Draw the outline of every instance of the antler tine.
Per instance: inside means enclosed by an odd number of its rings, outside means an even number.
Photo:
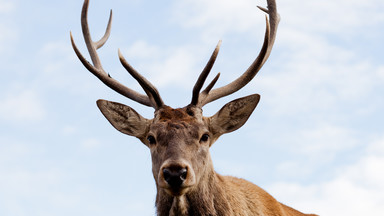
[[[268,9],[260,7],[258,8],[265,12],[269,15],[269,21],[266,16],[266,29],[263,46],[258,56],[251,65],[242,75],[232,82],[222,87],[213,90],[205,97],[204,101],[201,101],[201,106],[205,106],[204,105],[220,98],[236,92],[250,82],[261,68],[268,58],[272,49],[276,36],[277,29],[280,18],[276,8],[276,4],[275,0],[267,0],[268,5]]]
[[[207,64],[200,75],[194,86],[193,91],[192,99],[190,105],[198,105],[199,103],[200,91],[203,86],[205,81],[209,74],[214,64],[218,54],[222,41],[220,40],[217,45],[209,60]],[[218,78],[218,77],[213,80],[215,81],[211,83],[210,88],[214,87],[213,86],[216,82]]]
[[[83,5],[81,17],[81,22],[84,39],[93,64],[87,61],[85,57],[81,53],[77,47],[75,43],[73,38],[72,33],[70,34],[72,46],[76,54],[82,63],[86,68],[106,85],[115,91],[126,97],[131,99],[141,104],[148,106],[156,108],[148,96],[139,93],[131,89],[112,78],[104,70],[100,61],[99,57],[97,53],[97,49],[101,48],[105,43],[109,37],[111,31],[112,15],[112,11],[111,11],[106,31],[103,37],[98,41],[94,42],[91,37],[88,24],[87,17],[89,2],[89,0],[85,0]]]
[[[144,77],[135,70],[126,60],[119,49],[118,52],[120,61],[124,68],[130,73],[133,78],[137,80],[148,96],[149,98],[155,106],[155,110],[163,106],[165,104],[164,103],[157,89]]]
[[[200,103],[197,105],[200,107],[202,107],[201,102],[204,101],[207,96],[214,86],[218,80],[220,76],[220,74],[219,72],[216,76],[206,88],[205,90],[200,93],[199,98]]]
[[[109,37],[111,32],[112,16],[112,11],[111,9],[109,19],[105,34],[104,35],[100,40],[95,43],[96,47],[96,49],[98,49],[102,47],[107,41]]]

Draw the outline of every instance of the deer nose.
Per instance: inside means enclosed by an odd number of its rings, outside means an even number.
[[[168,183],[170,187],[175,188],[179,188],[183,183],[186,180],[188,171],[187,170],[186,168],[180,167],[169,167],[163,169],[163,174],[164,180]]]

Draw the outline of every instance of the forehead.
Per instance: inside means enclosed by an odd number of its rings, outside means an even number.
[[[196,127],[200,127],[203,125],[203,121],[201,109],[194,107],[189,107],[179,108],[175,109],[167,106],[156,111],[154,120],[153,125],[152,123],[153,128],[163,128],[165,127],[169,129],[172,128],[178,129],[185,128]]]
[[[187,113],[187,108],[182,108],[174,109],[170,107],[164,107],[158,111],[156,117],[158,117],[158,120],[162,122],[173,121],[182,121],[191,122],[195,120],[195,118],[194,117]]]

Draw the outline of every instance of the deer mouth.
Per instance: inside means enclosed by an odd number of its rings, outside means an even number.
[[[178,197],[183,195],[187,193],[190,187],[166,187],[164,188],[163,188],[167,194],[171,195],[172,196]]]
[[[170,177],[166,175],[164,176],[163,174],[162,180],[158,181],[160,182],[159,186],[166,191],[169,195],[174,196],[181,196],[188,192],[188,191],[194,184],[194,180],[192,179],[187,179],[188,175],[177,177]]]

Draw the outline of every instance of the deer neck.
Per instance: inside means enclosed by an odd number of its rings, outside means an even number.
[[[226,200],[224,191],[220,185],[221,177],[212,169],[212,171],[207,173],[207,175],[202,178],[199,183],[194,189],[181,196],[176,197],[168,194],[163,190],[161,188],[157,188],[157,197],[156,199],[157,215],[162,216],[172,216],[177,215],[181,216],[198,215],[221,215],[225,214],[225,209],[228,209],[229,205],[224,201]]]

